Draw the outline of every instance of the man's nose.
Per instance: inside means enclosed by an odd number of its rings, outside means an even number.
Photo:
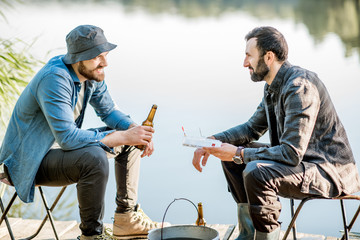
[[[101,65],[103,67],[104,67],[108,66],[107,59],[105,56],[101,58],[100,66]]]
[[[245,67],[249,67],[250,65],[248,60],[246,56],[243,63],[244,68]]]

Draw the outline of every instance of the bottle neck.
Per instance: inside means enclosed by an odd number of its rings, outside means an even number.
[[[141,124],[144,126],[149,126],[153,127],[153,121],[155,114],[155,113],[157,109],[157,105],[154,104],[151,109],[146,120]]]
[[[203,210],[202,205],[198,205],[198,210],[199,218],[203,218]]]
[[[153,122],[154,116],[155,116],[156,108],[152,108],[150,112],[149,113],[148,118],[147,116],[147,121]]]

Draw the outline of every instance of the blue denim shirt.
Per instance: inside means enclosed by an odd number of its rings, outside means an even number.
[[[304,179],[301,190],[303,193],[318,194],[325,196],[334,196],[344,193],[352,193],[360,191],[360,180],[355,161],[345,130],[337,114],[328,92],[322,82],[315,73],[296,66],[292,66],[289,62],[285,62],[276,75],[271,85],[265,84],[264,91],[264,96],[256,111],[248,121],[225,131],[214,135],[216,139],[236,145],[243,145],[257,140],[269,130],[271,147],[249,148],[244,148],[244,163],[257,160],[266,160],[279,162],[294,166],[302,164],[305,170]],[[326,178],[334,184],[335,189],[331,190],[318,179]],[[324,172],[326,176],[320,176],[318,169]]]
[[[13,111],[0,151],[0,162],[6,165],[12,181],[21,200],[25,202],[33,201],[35,181],[34,180],[39,167],[42,160],[53,144],[55,140],[63,150],[72,150],[93,145],[104,145],[99,141],[113,131],[84,130],[80,128],[82,124],[86,107],[89,102],[94,109],[98,117],[111,129],[126,130],[133,122],[130,117],[119,111],[110,96],[104,81],[98,82],[91,80],[86,81],[83,107],[79,117],[74,122],[74,115],[73,111],[76,104],[80,89],[80,81],[71,66],[63,63],[63,55],[52,58],[29,83],[20,96]]]

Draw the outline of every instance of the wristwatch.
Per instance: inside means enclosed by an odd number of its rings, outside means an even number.
[[[243,164],[244,162],[243,157],[241,155],[242,148],[243,149],[245,148],[241,146],[240,145],[237,149],[236,153],[233,158],[233,161],[237,164]]]

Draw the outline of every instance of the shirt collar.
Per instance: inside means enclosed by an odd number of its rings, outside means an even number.
[[[80,83],[80,81],[73,68],[71,64],[66,64],[64,63],[68,69],[71,77],[74,82],[75,83],[81,84]],[[63,58],[62,59],[63,61]]]
[[[282,84],[284,77],[287,71],[292,65],[287,61],[285,61],[280,68],[275,77],[273,81],[270,86],[268,84],[267,89],[269,92],[270,93],[278,93]]]

